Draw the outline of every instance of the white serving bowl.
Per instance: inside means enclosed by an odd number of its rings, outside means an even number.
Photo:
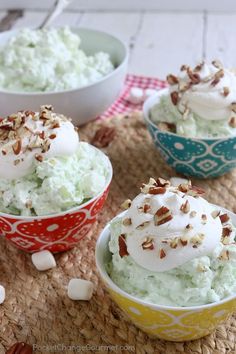
[[[111,60],[116,69],[95,83],[76,89],[67,90],[56,92],[14,92],[0,89],[0,116],[5,116],[22,109],[26,109],[36,111],[40,105],[47,104],[52,104],[56,112],[59,112],[67,116],[72,118],[74,125],[80,125],[86,123],[102,113],[116,100],[122,89],[127,71],[128,57],[128,50],[125,44],[117,38],[105,32],[83,28],[71,28],[72,31],[80,36],[81,40],[81,49],[88,55],[92,55],[99,51],[103,51],[110,54]],[[4,44],[19,31],[13,30],[0,33],[0,47]]]

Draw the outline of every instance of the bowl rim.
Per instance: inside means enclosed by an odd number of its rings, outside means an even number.
[[[114,35],[107,32],[85,27],[69,27],[72,32],[80,31],[81,30],[86,32],[97,33],[104,36],[110,37],[113,41],[118,43],[124,50],[124,57],[117,67],[115,67],[112,71],[93,83],[88,84],[78,88],[69,89],[65,90],[53,91],[33,91],[29,92],[21,91],[12,91],[0,88],[0,94],[8,94],[12,96],[21,96],[25,97],[26,96],[33,97],[38,95],[43,97],[48,96],[59,94],[70,93],[78,91],[80,92],[83,90],[94,86],[105,81],[107,79],[116,74],[128,62],[129,56],[129,52],[128,45],[122,40]],[[7,33],[11,33],[13,34],[19,32],[20,29],[13,29],[0,33],[0,42],[1,40],[1,36]],[[61,26],[56,29],[58,29],[66,26]]]
[[[185,136],[175,133],[167,131],[161,130],[158,127],[151,119],[149,114],[150,110],[154,105],[159,97],[163,95],[168,92],[169,88],[170,87],[168,87],[158,90],[155,94],[151,95],[147,100],[146,99],[143,105],[142,111],[144,119],[148,125],[150,125],[156,129],[157,130],[165,134],[174,136],[179,137],[183,139],[189,139],[195,141],[209,141],[216,142],[220,140],[236,139],[236,135],[232,136],[206,137],[189,137]]]
[[[90,199],[86,202],[74,207],[64,211],[57,213],[45,215],[39,215],[31,216],[17,215],[0,212],[0,217],[4,218],[20,220],[40,220],[54,218],[63,216],[67,214],[73,213],[87,206],[87,205],[96,201],[96,199],[100,198],[108,188],[111,183],[113,175],[113,168],[111,162],[109,158],[105,153],[94,146],[90,144],[93,148],[97,150],[101,153],[107,157],[109,168],[109,173],[107,181],[104,187],[97,195]]]
[[[149,302],[136,297],[130,294],[123,290],[117,285],[113,281],[110,277],[105,269],[104,264],[100,259],[100,255],[102,247],[102,243],[104,239],[108,239],[107,243],[109,242],[110,236],[110,225],[113,220],[118,217],[124,215],[126,211],[123,211],[116,216],[108,223],[106,225],[101,232],[96,242],[95,255],[96,266],[99,272],[99,274],[103,281],[108,285],[110,289],[122,296],[128,299],[141,305],[153,308],[157,310],[183,311],[196,311],[208,309],[218,306],[235,299],[236,301],[236,293],[218,301],[212,303],[194,306],[176,306],[160,305]],[[220,207],[222,211],[223,210],[230,214],[230,216],[236,218],[236,214],[222,207]],[[219,206],[213,204],[214,206],[220,208]]]

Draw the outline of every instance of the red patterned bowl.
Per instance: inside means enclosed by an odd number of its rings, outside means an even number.
[[[103,191],[95,197],[87,202],[67,211],[58,214],[43,216],[36,216],[30,217],[10,215],[11,214],[0,213],[0,235],[5,236],[7,240],[11,241],[16,247],[27,252],[34,252],[42,250],[49,250],[52,252],[59,252],[67,250],[74,247],[89,231],[96,220],[98,214],[102,208],[106,200],[108,193],[112,177],[112,167],[110,163],[110,172],[109,179]]]

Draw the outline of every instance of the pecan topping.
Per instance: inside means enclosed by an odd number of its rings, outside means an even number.
[[[177,105],[179,99],[179,95],[177,91],[173,91],[175,92],[171,92],[170,97],[171,95],[171,100],[173,104],[173,105]]]
[[[131,218],[127,218],[123,219],[123,222],[122,222],[124,226],[129,226],[133,223],[132,222]]]
[[[98,129],[95,134],[91,141],[91,144],[99,148],[103,148],[108,146],[114,139],[116,134],[116,132],[115,128],[111,127],[107,127],[105,126]]]
[[[196,73],[193,73],[190,69],[189,67],[187,70],[187,73],[190,79],[192,84],[195,85],[200,83],[201,79],[200,80],[200,75]]]
[[[44,161],[43,160],[43,156],[38,154],[36,154],[35,157],[36,160],[40,162]]]
[[[231,110],[234,112],[236,112],[236,102],[232,102],[231,105]]]
[[[176,125],[173,123],[164,122],[160,122],[159,124],[158,122],[158,127],[160,130],[165,131],[176,132]]]
[[[154,249],[153,238],[149,237],[146,237],[143,242],[142,245],[143,250],[152,250]]]
[[[22,342],[17,342],[10,348],[6,351],[6,354],[32,354],[33,352],[33,350],[32,346],[26,343]]]
[[[220,69],[224,68],[223,67],[222,63],[218,60],[213,60],[212,63],[216,68]]]
[[[202,214],[201,216],[202,224],[206,224],[207,222],[207,218],[206,214]]]
[[[190,185],[188,184],[181,184],[178,186],[178,190],[184,193],[188,192],[188,191],[190,187]]]
[[[231,117],[229,123],[229,124],[232,128],[236,128],[236,117]]]
[[[13,151],[15,155],[18,155],[20,152],[22,147],[22,143],[20,139],[16,141],[12,146]]]
[[[150,221],[146,221],[142,223],[136,227],[137,230],[141,230],[145,228],[149,223],[150,225]]]
[[[173,219],[173,216],[171,215],[169,215],[164,218],[158,221],[157,222],[157,226],[164,224],[168,222]]]
[[[56,134],[52,134],[49,136],[49,140],[50,139],[52,140],[56,138]]]
[[[163,206],[157,210],[155,214],[156,215],[159,217],[160,216],[162,216],[170,212],[170,209],[164,206]]]
[[[184,64],[184,65],[181,66],[180,71],[186,71],[189,67],[188,66]]]
[[[203,240],[205,236],[204,234],[196,234],[195,236],[191,237],[190,241],[193,245],[194,249],[195,248],[200,245],[201,245]]]
[[[157,178],[156,181],[156,185],[159,187],[165,187],[170,186],[170,182],[169,181],[162,178]]]
[[[177,77],[171,74],[170,73],[167,77],[167,83],[168,81],[169,85],[173,85],[178,84],[179,81]]]
[[[182,212],[187,214],[190,210],[190,205],[188,200],[187,200],[181,205],[180,209]]]
[[[173,249],[177,248],[178,244],[178,237],[176,237],[170,241],[170,247]]]
[[[228,250],[224,250],[220,253],[219,258],[221,260],[229,260],[229,251]]]
[[[121,205],[121,208],[124,210],[126,210],[130,208],[131,206],[132,201],[129,199],[125,200]]]
[[[197,212],[195,211],[191,211],[190,213],[190,217],[195,217],[197,214]]]
[[[204,62],[201,63],[195,66],[194,70],[192,70],[196,72],[197,70],[197,72],[202,70],[203,65],[204,67]]]
[[[119,245],[119,254],[121,258],[125,256],[128,256],[129,254],[127,250],[126,240],[125,239],[125,235],[123,234],[122,233],[119,237],[118,241]]]
[[[222,232],[222,236],[223,238],[230,235],[232,231],[232,230],[231,226],[227,226],[223,228]]]
[[[188,239],[184,237],[180,237],[180,239],[179,239],[182,246],[186,246],[188,243]]]
[[[190,224],[187,224],[186,227],[187,230],[192,230],[193,228],[194,227]]]
[[[160,255],[160,259],[162,259],[166,257],[166,253],[165,253],[164,249],[161,248],[160,250],[160,254],[158,255]]]
[[[223,87],[223,93],[222,91],[223,96],[227,97],[229,95],[230,91],[228,87]]]
[[[201,195],[205,194],[205,190],[199,187],[194,186],[190,186],[188,192],[187,190],[187,194],[194,197],[199,197],[197,196]]]
[[[150,187],[148,191],[149,194],[155,195],[160,194],[164,194],[166,192],[166,188],[164,187]]]
[[[163,206],[157,210],[154,216],[154,222],[155,226],[158,226],[163,224],[166,223],[172,219],[173,219],[173,215],[172,217],[171,212],[167,207]]]
[[[222,225],[223,224],[228,221],[229,221],[230,217],[229,219],[228,213],[227,215],[226,213],[219,216],[219,217],[221,221]]]
[[[212,211],[211,215],[214,219],[218,217],[220,215],[220,211],[216,210]]]

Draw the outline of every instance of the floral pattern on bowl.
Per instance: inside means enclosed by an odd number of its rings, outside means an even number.
[[[158,93],[148,99],[145,103],[143,108],[144,118],[149,131],[157,148],[166,162],[179,173],[188,176],[193,176],[204,179],[221,176],[236,167],[236,137],[212,138],[188,138],[166,131],[160,130],[155,123],[153,123],[149,117],[149,109],[155,104],[158,97]]]

